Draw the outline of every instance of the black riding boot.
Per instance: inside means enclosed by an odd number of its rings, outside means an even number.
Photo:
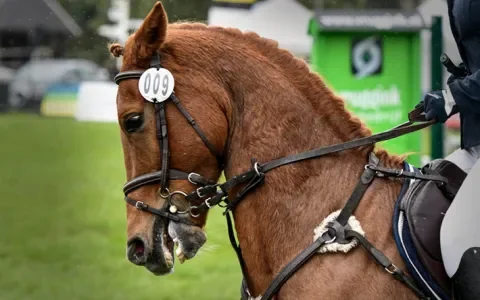
[[[454,299],[457,300],[480,300],[480,247],[472,247],[467,250],[463,255],[458,269],[452,278],[453,283]]]

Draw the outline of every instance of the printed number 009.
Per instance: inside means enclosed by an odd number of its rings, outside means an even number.
[[[153,88],[153,95],[157,95],[160,88],[160,81],[162,81],[162,96],[166,96],[168,90],[169,82],[169,77],[164,75],[163,80],[160,80],[161,76],[160,73],[156,72],[153,81],[153,86],[152,83],[152,78],[151,73],[148,73],[145,78],[144,85],[144,91],[145,95],[150,93],[150,88]]]
[[[144,98],[148,101],[153,102],[161,102],[166,100],[170,97],[173,92],[175,84],[173,75],[166,69],[162,68],[158,70],[154,68],[151,68],[141,75],[138,85],[139,90]]]

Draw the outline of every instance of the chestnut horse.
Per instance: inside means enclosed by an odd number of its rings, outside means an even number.
[[[333,93],[316,73],[310,71],[306,63],[285,50],[279,49],[277,43],[252,33],[194,23],[169,24],[163,6],[158,1],[136,33],[131,35],[125,45],[112,44],[109,51],[116,57],[123,56],[122,76],[117,95],[118,114],[127,178],[131,180],[162,169],[163,157],[167,157],[172,169],[201,174],[203,179],[216,182],[223,170],[227,180],[252,168],[251,158],[264,162],[309,150],[371,136],[371,132],[361,121],[346,110],[344,101]],[[394,156],[370,145],[344,151],[279,167],[267,174],[262,185],[246,195],[233,211],[235,226],[244,262],[245,281],[252,296],[261,295],[284,266],[313,242],[313,230],[331,213],[341,209],[357,184],[372,150],[380,160],[383,167],[402,169],[404,157]],[[138,208],[161,209],[169,201],[174,204],[175,211],[189,209],[184,195],[195,195],[195,181],[172,178],[165,189],[160,189],[158,182],[143,185],[129,193],[134,205],[127,205],[127,257],[135,264],[144,266],[155,275],[170,274],[174,263],[174,244],[178,244],[176,253],[182,262],[193,258],[207,238],[203,230],[208,214],[203,210],[193,217],[186,213],[187,222],[176,222]],[[345,253],[327,253],[315,255],[286,282],[276,295],[280,299],[413,299],[415,294],[376,265],[362,248]],[[392,213],[403,182],[402,178],[374,180],[365,193],[355,213],[368,239],[398,267],[405,268],[392,236]],[[157,106],[145,100],[139,89],[139,76],[130,76],[128,71],[147,70],[158,52],[162,67],[170,71],[175,81],[175,95],[188,117],[170,101],[164,102],[165,124],[157,124]],[[170,153],[166,156],[157,140],[158,135],[164,144],[167,140]],[[164,140],[157,132],[163,127],[169,132]],[[228,191],[232,199],[240,191],[238,186]],[[184,191],[167,195],[165,191]]]

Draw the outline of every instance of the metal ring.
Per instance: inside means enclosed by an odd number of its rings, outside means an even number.
[[[168,188],[163,188],[165,189],[160,189],[160,192],[159,193],[162,198],[166,199],[170,197],[170,192]],[[166,195],[162,193],[165,191],[168,193]]]
[[[189,173],[187,177],[188,181],[193,184],[196,185],[198,185],[198,183],[194,182],[191,178],[191,176],[195,175],[200,177],[200,175],[196,173],[192,173],[194,172],[190,173]]]
[[[185,192],[181,191],[175,191],[169,194],[170,197],[176,194],[180,194],[184,196],[185,197],[187,197],[187,194]]]
[[[259,170],[259,166],[258,162],[255,162],[253,168],[254,166],[254,169],[258,176],[261,176],[261,174]]]
[[[145,206],[144,202],[140,201],[137,201],[135,204],[136,209],[138,210],[142,210],[146,207]]]
[[[200,216],[200,214],[194,214],[193,211],[194,209],[198,209],[198,207],[196,206],[191,206],[189,210],[190,214],[193,218],[196,218]]]
[[[396,176],[398,177],[402,176],[404,171],[404,169],[400,169],[400,173]]]
[[[170,192],[168,199],[169,205],[172,206],[171,199],[172,196],[176,194],[179,194],[185,196],[183,197],[187,197],[187,194],[185,192],[181,191],[175,191],[171,193]],[[186,211],[177,211],[176,214],[184,214],[189,212],[189,210],[184,210]],[[177,208],[179,207],[175,205]]]
[[[333,237],[333,238],[327,241],[326,240],[324,244],[329,244],[333,243],[336,239],[336,236]]]

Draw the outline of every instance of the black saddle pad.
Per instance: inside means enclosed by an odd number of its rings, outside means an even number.
[[[404,168],[408,171],[432,175],[440,175],[448,179],[448,184],[442,186],[437,182],[413,179],[406,180],[395,206],[393,221],[394,237],[399,251],[407,266],[410,273],[415,279],[424,292],[434,299],[450,299],[451,291],[451,282],[444,269],[440,246],[440,228],[445,214],[467,174],[456,165],[443,159],[439,159],[427,164],[420,170],[406,163]]]

